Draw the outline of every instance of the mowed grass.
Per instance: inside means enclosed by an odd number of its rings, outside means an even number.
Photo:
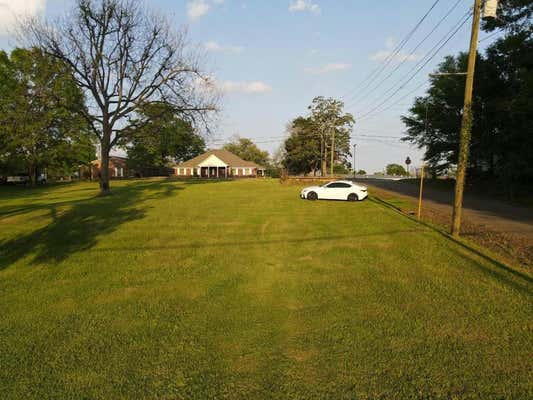
[[[277,181],[193,182],[145,180],[113,182],[113,196],[99,198],[95,183],[81,183],[32,189],[0,188],[0,398],[5,399],[387,399],[421,398],[490,399],[533,399],[533,284],[530,272],[502,266],[371,200],[356,203],[299,201],[299,187],[280,185]]]

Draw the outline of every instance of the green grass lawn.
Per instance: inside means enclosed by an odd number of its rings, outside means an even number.
[[[359,203],[299,201],[299,186],[281,186],[277,181],[261,180],[198,183],[158,180],[113,182],[114,195],[98,198],[96,183],[82,183],[36,188],[0,188],[0,399],[357,399],[378,398],[533,399],[533,281],[530,271],[506,268],[371,200]]]

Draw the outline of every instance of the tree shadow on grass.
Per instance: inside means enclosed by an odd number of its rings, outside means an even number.
[[[531,285],[533,282],[533,277],[519,271],[518,270],[499,261],[461,240],[456,240],[447,233],[424,221],[416,220],[412,217],[403,213],[400,209],[389,203],[378,198],[372,198],[371,201],[384,207],[393,210],[397,213],[413,221],[430,229],[434,232],[458,246],[453,251],[461,258],[467,260],[475,268],[484,273],[515,289],[532,296]],[[473,256],[477,256],[485,262],[480,262]],[[460,248],[464,251],[459,251]]]
[[[505,285],[510,287],[517,291],[529,296],[533,296],[533,278],[530,276],[487,256],[481,252],[466,244],[456,241],[458,248],[453,252],[461,259],[466,260],[468,264],[485,275],[489,276]],[[463,251],[459,251],[462,247]],[[482,263],[479,259],[483,260]]]
[[[98,238],[114,231],[121,225],[127,222],[143,218],[147,209],[146,200],[156,199],[173,195],[175,191],[184,188],[167,181],[137,182],[122,187],[115,188],[110,196],[102,197],[95,197],[80,201],[66,202],[47,206],[52,220],[48,225],[22,236],[0,242],[0,271],[7,268],[14,263],[27,256],[33,256],[29,264],[60,262],[74,253],[92,248],[97,242]]]

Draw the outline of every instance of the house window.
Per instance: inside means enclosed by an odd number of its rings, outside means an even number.
[[[123,172],[123,168],[121,167],[115,167],[115,176],[118,177],[123,177],[124,173]]]

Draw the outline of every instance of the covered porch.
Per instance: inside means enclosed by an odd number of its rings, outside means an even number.
[[[198,169],[198,176],[202,177],[203,178],[226,178],[230,176],[230,168],[227,166],[200,166]]]
[[[211,178],[220,179],[227,178],[230,174],[230,169],[229,165],[214,155],[212,155],[197,165],[197,176],[204,178]]]

